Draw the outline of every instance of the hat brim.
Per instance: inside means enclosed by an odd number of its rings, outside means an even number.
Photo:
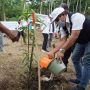
[[[51,21],[52,24],[58,16],[57,14]]]
[[[50,15],[51,19],[52,17],[51,23],[53,23],[58,16],[59,15],[64,12],[64,8],[60,7],[55,9],[54,9],[52,13]]]

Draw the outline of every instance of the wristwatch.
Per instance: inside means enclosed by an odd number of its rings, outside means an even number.
[[[65,53],[65,50],[66,49],[62,48],[59,50],[61,53]]]

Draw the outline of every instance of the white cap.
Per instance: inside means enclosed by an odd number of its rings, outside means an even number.
[[[63,12],[66,11],[61,7],[57,8],[56,7],[50,15],[49,15],[51,19],[51,24],[58,16],[59,15]]]

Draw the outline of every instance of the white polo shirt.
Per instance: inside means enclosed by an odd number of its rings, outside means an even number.
[[[85,20],[85,16],[83,14],[79,13],[76,13],[72,15],[71,18],[72,26],[72,30],[82,30],[83,28],[83,24]],[[69,33],[70,33],[70,25],[69,16],[67,15],[66,19],[66,23],[68,23],[69,24],[67,28]],[[62,27],[60,28],[61,38],[62,38],[66,36],[66,34]]]

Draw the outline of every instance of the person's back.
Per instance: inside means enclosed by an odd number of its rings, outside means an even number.
[[[80,27],[80,23],[79,26],[78,23],[81,22],[82,22],[82,25],[80,34],[77,40],[75,41],[82,44],[88,43],[86,42],[90,41],[90,33],[89,35],[90,31],[90,19],[86,18],[83,14],[79,13],[72,13],[72,15],[69,14],[71,13],[68,14],[70,22],[70,26],[73,26],[72,25],[74,21],[75,24],[74,23],[73,27],[71,27],[69,28],[74,28],[74,26],[76,25],[79,27]],[[75,18],[75,22],[74,20]],[[76,19],[77,19],[77,20],[76,21]]]
[[[43,21],[43,24],[42,22],[41,27],[42,33],[46,33],[49,34],[50,21],[49,18],[45,18]]]

